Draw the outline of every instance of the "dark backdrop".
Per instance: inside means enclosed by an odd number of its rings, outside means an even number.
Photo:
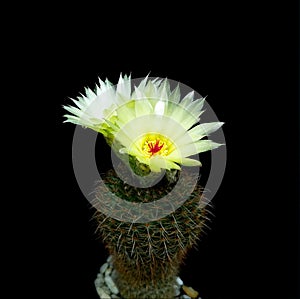
[[[34,271],[34,280],[47,274],[43,286],[57,297],[96,299],[93,281],[101,264],[105,261],[107,254],[101,242],[94,233],[95,227],[91,219],[93,211],[79,189],[73,173],[71,152],[74,125],[62,124],[64,112],[61,105],[70,103],[67,97],[76,97],[86,86],[93,87],[99,77],[116,83],[120,73],[131,73],[133,78],[147,75],[165,77],[182,82],[205,96],[220,120],[226,122],[223,128],[226,139],[228,156],[225,177],[213,201],[215,217],[210,224],[211,229],[202,237],[197,250],[191,251],[181,272],[183,281],[198,290],[203,299],[242,298],[297,298],[298,238],[299,186],[298,173],[298,127],[298,46],[297,7],[274,5],[267,6],[242,4],[214,3],[209,7],[198,7],[188,4],[174,5],[164,8],[157,3],[149,3],[138,12],[130,11],[133,7],[128,3],[126,12],[124,7],[85,7],[77,14],[72,14],[68,8],[51,9],[49,14],[36,15],[37,19],[24,34],[27,38],[23,45],[24,51],[18,56],[21,76],[29,81],[26,92],[30,97],[35,117],[27,122],[36,131],[35,144],[30,150],[34,157],[29,164],[38,166],[35,173],[36,186],[40,186],[39,201],[34,202],[32,209],[37,212],[31,220],[33,236],[28,243],[37,244],[30,252],[30,265],[42,266]]]

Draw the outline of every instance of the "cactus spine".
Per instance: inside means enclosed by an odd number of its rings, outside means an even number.
[[[99,224],[98,229],[102,239],[109,252],[113,257],[114,268],[117,272],[116,283],[123,298],[128,299],[174,299],[174,284],[182,263],[189,249],[196,244],[203,229],[207,215],[207,210],[203,208],[201,204],[205,199],[201,188],[198,184],[184,204],[170,214],[160,219],[146,223],[135,223],[123,222],[107,216],[98,211],[94,214]],[[148,202],[156,200],[164,196],[170,192],[176,183],[171,178],[175,175],[166,175],[160,183],[150,188],[139,188],[128,185],[118,177],[114,171],[110,170],[103,176],[103,180],[111,192],[124,199],[137,202]],[[96,198],[102,202],[109,200],[107,192],[101,186],[96,189]],[[190,179],[187,175],[184,179],[184,184],[190,184]]]

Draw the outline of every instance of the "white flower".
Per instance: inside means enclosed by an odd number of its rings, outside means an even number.
[[[115,140],[121,145],[120,153],[126,153],[137,158],[139,162],[148,165],[152,171],[158,172],[162,169],[180,169],[180,165],[191,166],[201,165],[200,160],[188,158],[189,156],[193,155],[216,148],[221,145],[210,140],[201,140],[215,131],[224,124],[221,122],[216,122],[199,124],[200,116],[203,112],[204,98],[194,100],[194,92],[191,92],[181,99],[179,85],[171,92],[168,80],[150,80],[146,77],[134,91],[132,94],[132,100],[123,104],[116,109],[116,126],[113,127],[113,133]]]
[[[110,145],[121,154],[127,154],[136,158],[139,162],[149,166],[152,171],[159,172],[163,169],[180,169],[180,165],[191,166],[201,166],[200,160],[188,157],[206,151],[214,149],[221,145],[210,140],[202,140],[222,126],[223,122],[216,122],[199,124],[200,117],[203,112],[204,98],[194,99],[194,91],[181,98],[179,84],[172,92],[168,80],[154,79],[149,80],[148,76],[142,80],[138,86],[134,86],[134,91],[131,90],[131,76],[120,76],[118,83],[115,88],[108,80],[104,82],[99,79],[99,85],[94,92],[90,89],[85,90],[86,95],[80,97],[76,100],[72,100],[76,106],[63,106],[70,114],[65,115],[67,121],[90,128],[103,134]]]
[[[69,122],[86,127],[90,128],[105,135],[109,132],[109,127],[105,122],[106,119],[112,121],[115,109],[119,105],[129,100],[131,96],[131,77],[125,75],[123,78],[121,74],[118,83],[116,87],[106,79],[104,83],[99,77],[99,86],[98,84],[93,92],[90,88],[85,88],[85,95],[77,96],[77,100],[71,99],[76,106],[63,106],[64,109],[72,114],[63,115],[67,118],[64,122]]]

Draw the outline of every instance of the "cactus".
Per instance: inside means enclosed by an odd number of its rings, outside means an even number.
[[[204,201],[203,190],[198,184],[187,200],[177,209],[172,213],[158,220],[144,223],[123,222],[107,216],[99,211],[95,212],[95,218],[99,224],[97,229],[106,247],[113,258],[114,267],[117,272],[116,283],[123,298],[129,299],[174,298],[174,284],[182,263],[189,249],[196,245],[207,218],[207,208],[201,208]],[[161,182],[153,187],[147,188],[138,188],[127,184],[117,176],[114,170],[109,170],[102,178],[109,190],[121,198],[135,202],[149,202],[157,200],[169,193],[177,182],[171,179],[175,176],[167,172]],[[96,191],[96,201],[103,203],[109,203],[110,194],[101,184]],[[191,184],[191,178],[187,174],[181,181],[185,186]]]
[[[195,186],[195,175],[182,171],[184,167],[198,167],[202,164],[194,155],[215,149],[222,145],[206,138],[222,126],[223,122],[198,123],[203,112],[204,98],[194,99],[194,91],[190,91],[182,99],[179,84],[172,91],[168,79],[150,79],[146,77],[137,85],[132,86],[131,76],[120,76],[117,86],[106,80],[100,80],[94,91],[87,88],[84,95],[72,100],[74,105],[63,106],[70,113],[65,115],[65,121],[91,129],[103,135],[106,141],[119,160],[118,172],[115,168],[105,173],[95,192],[95,200],[93,204],[96,209],[95,218],[98,222],[98,231],[113,260],[113,264],[116,271],[115,281],[122,296],[126,299],[174,298],[175,293],[174,286],[176,277],[189,249],[196,245],[207,219],[208,205],[199,182]],[[158,183],[151,187],[147,183],[150,179],[159,177],[164,176]],[[138,185],[130,184],[133,177],[139,181]],[[142,212],[131,208],[143,206]],[[149,216],[147,221],[140,221],[144,216]],[[115,202],[114,197],[121,199]]]

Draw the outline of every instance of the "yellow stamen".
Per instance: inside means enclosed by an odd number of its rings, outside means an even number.
[[[140,144],[140,147],[143,153],[147,157],[152,157],[153,155],[157,155],[166,156],[172,152],[175,148],[172,142],[167,138],[159,134],[147,134],[147,135],[140,139],[138,143]]]

